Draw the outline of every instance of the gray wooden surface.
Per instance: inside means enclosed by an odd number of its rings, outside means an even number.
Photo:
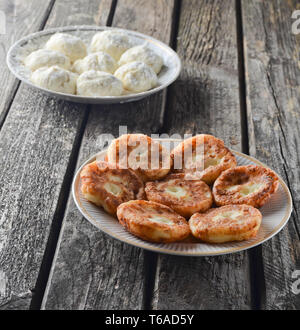
[[[4,82],[0,89],[0,309],[242,309],[300,309],[300,296],[292,293],[293,271],[300,268],[299,218],[300,210],[299,105],[300,79],[299,56],[300,36],[293,35],[291,29],[291,14],[298,6],[297,1],[223,0],[90,0],[14,1],[0,0],[0,9],[7,15],[6,34],[0,36],[1,75]],[[74,172],[79,165],[92,154],[107,146],[98,137],[105,132],[118,136],[119,125],[126,125],[129,132],[158,133],[211,133],[225,140],[230,147],[251,154],[278,171],[289,186],[293,196],[294,210],[291,220],[281,233],[260,247],[231,255],[207,258],[189,258],[160,255],[135,248],[114,240],[96,229],[79,214],[70,194],[70,187]],[[10,45],[24,35],[46,28],[76,24],[109,25],[139,31],[153,36],[172,46],[182,59],[183,69],[179,79],[164,92],[135,103],[110,106],[81,105],[52,99],[18,82],[9,72],[5,64],[5,56]]]
[[[262,263],[266,293],[260,307],[268,309],[300,309],[300,296],[292,293],[292,272],[300,268],[300,180],[299,159],[300,143],[300,61],[300,33],[297,37],[291,31],[291,14],[299,5],[299,1],[275,1],[265,2],[257,1],[243,1],[243,10],[245,57],[248,119],[250,154],[266,163],[279,173],[288,185],[293,197],[294,212],[288,224],[279,235],[262,245]]]

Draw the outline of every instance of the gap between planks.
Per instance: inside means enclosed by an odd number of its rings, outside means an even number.
[[[242,145],[242,152],[249,155],[248,121],[247,111],[246,94],[245,62],[243,38],[243,26],[241,2],[240,0],[236,0],[236,17],[237,39],[238,64],[239,78],[239,89],[241,121]],[[263,268],[263,262],[261,245],[247,251],[249,259],[250,271],[251,304],[251,309],[258,310],[262,308],[266,291],[265,284],[265,280]]]
[[[90,106],[88,106],[84,115],[82,122],[75,139],[70,156],[69,161],[63,181],[61,190],[58,199],[57,207],[54,214],[50,229],[50,232],[48,237],[44,254],[31,301],[30,308],[28,309],[39,310],[41,307],[42,301],[44,294],[51,269],[62,224],[62,220],[64,216],[68,199],[70,192],[74,174],[76,168],[77,160],[83,136],[90,111]]]

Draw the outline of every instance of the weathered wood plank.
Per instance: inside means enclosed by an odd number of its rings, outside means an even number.
[[[67,0],[63,1],[61,0],[57,1],[55,3],[47,22],[46,27],[64,26],[71,25],[106,25],[110,12],[113,0],[102,0],[82,1],[84,0],[77,1]]]
[[[169,92],[164,128],[166,132],[171,134],[178,133],[182,136],[186,134],[209,133],[225,140],[226,144],[230,147],[237,150],[241,149],[241,135],[237,47],[235,5],[234,1],[184,1],[181,6],[177,44],[177,51],[183,62],[183,69],[182,73]],[[189,258],[159,255],[153,309],[249,309],[251,305],[249,262],[247,253],[238,253],[231,255],[215,257]]]
[[[95,228],[81,216],[73,201],[70,197],[63,223],[63,227],[42,306],[43,309],[142,309],[145,305],[145,293],[147,289],[147,272],[149,259],[144,251],[116,241],[112,239]],[[119,125],[127,126],[128,132],[143,132],[149,134],[157,131],[160,127],[159,118],[161,114],[164,96],[160,94],[134,103],[109,106],[93,106],[89,116],[80,151],[78,166],[91,155],[106,146],[101,139],[102,134],[113,134],[116,138],[119,134]],[[152,35],[168,43],[171,37],[172,14],[174,5],[173,1],[124,1],[118,1],[113,19],[113,26],[128,28]],[[164,20],[157,20],[158,13],[163,13]],[[142,17],[147,17],[147,25]]]
[[[75,155],[87,114],[87,106],[60,101],[48,97],[21,84],[0,134],[0,162],[1,166],[0,175],[2,183],[0,189],[0,233],[1,237],[0,256],[1,292],[0,297],[0,308],[7,309],[25,309],[29,308],[39,273],[42,262],[46,263],[44,253],[48,245],[47,241],[52,228],[59,228],[61,220],[59,217],[66,205],[62,205],[69,187]],[[73,1],[67,1],[57,0],[46,27],[83,23],[82,15],[86,24],[93,24],[95,20],[94,16],[98,11],[99,1],[77,1],[75,6]],[[34,297],[40,293],[36,292]]]
[[[172,19],[174,3],[173,1],[155,1],[137,0],[131,1],[125,0],[127,1],[120,1],[117,5],[113,21],[113,26],[124,28],[135,31],[145,33],[151,36],[169,44],[173,33],[172,28],[173,23]]]
[[[263,269],[266,289],[261,308],[270,309],[300,309],[300,297],[292,292],[293,272],[300,269],[300,227],[299,223],[300,205],[300,176],[299,172],[300,160],[299,156],[300,144],[300,115],[299,111],[300,103],[300,75],[299,60],[300,36],[293,35],[291,26],[293,22],[291,16],[293,11],[299,8],[299,1],[266,1],[252,0],[242,2],[245,62],[246,70],[245,74],[246,78],[247,106],[249,129],[249,140],[250,154],[256,157],[278,172],[289,186],[293,197],[294,211],[291,219],[282,232],[262,246]]]
[[[53,1],[51,0],[44,1],[34,0],[27,1],[7,0],[0,0],[0,9],[5,15],[5,31],[1,31],[0,38],[0,75],[3,82],[6,82],[0,86],[0,127],[1,127],[18,86],[19,82],[10,72],[6,64],[6,56],[10,46],[23,36],[41,29],[43,26],[51,8]]]

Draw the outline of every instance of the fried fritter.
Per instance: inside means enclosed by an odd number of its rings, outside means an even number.
[[[195,237],[209,243],[222,243],[232,241],[242,241],[256,236],[262,221],[262,216],[259,210],[249,205],[229,205],[218,208],[213,208],[204,213],[197,213],[192,216],[189,221],[190,228],[193,235]]]
[[[95,161],[83,167],[80,174],[81,182],[81,190],[85,198],[95,204],[104,208],[109,214],[116,215],[117,208],[121,203],[132,200],[145,198],[144,185],[141,179],[132,171],[128,169],[121,169],[113,167],[105,161]]]
[[[178,241],[182,240],[188,236],[190,232],[190,229],[186,219],[181,216],[167,206],[155,202],[140,200],[125,202],[119,206],[117,210],[117,216],[121,224],[130,232],[134,235],[142,239],[147,241],[161,243],[161,242],[166,243]]]
[[[147,182],[145,186],[145,190],[148,200],[163,204],[168,206],[181,215],[188,218],[193,214],[197,212],[204,212],[212,206],[213,198],[209,186],[204,182],[200,180],[185,180],[185,173],[172,173],[162,180],[161,181]]]
[[[173,167],[175,172],[183,172],[187,174],[190,174],[191,178],[201,179],[208,184],[212,184],[223,171],[229,168],[235,167],[237,163],[235,157],[229,149],[225,146],[223,141],[211,135],[201,134],[185,140],[173,149],[171,156],[173,160]]]
[[[151,180],[157,180],[162,178],[168,174],[170,170],[172,162],[169,152],[160,143],[145,135],[141,134],[124,134],[117,139],[113,140],[107,151],[106,160],[112,164],[118,164],[122,168],[129,168],[135,171],[145,182]]]
[[[277,175],[270,169],[261,166],[251,165],[239,166],[232,169],[229,169],[222,173],[219,178],[215,182],[213,188],[213,194],[215,202],[218,206],[233,204],[246,204],[258,208],[264,205],[269,199],[277,190],[279,181]]]

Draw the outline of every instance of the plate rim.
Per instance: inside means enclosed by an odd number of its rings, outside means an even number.
[[[165,43],[151,36],[135,31],[116,27],[112,27],[92,25],[71,25],[69,26],[57,27],[35,32],[21,38],[12,44],[7,52],[6,63],[11,73],[18,79],[31,87],[39,90],[44,93],[49,94],[58,98],[80,103],[109,104],[130,102],[141,99],[156,93],[166,88],[178,78],[182,69],[182,63],[176,51],[175,51]],[[37,37],[58,32],[76,31],[79,30],[87,31],[92,30],[96,31],[113,30],[117,30],[125,32],[144,39],[157,45],[173,55],[177,64],[175,73],[167,83],[158,86],[146,91],[138,93],[118,96],[85,96],[72,94],[68,94],[54,91],[35,85],[28,79],[18,73],[12,64],[12,54],[21,44]]]
[[[104,153],[108,149],[106,148],[101,151],[91,156],[77,169],[72,182],[72,196],[77,208],[85,219],[87,220],[99,230],[113,238],[130,245],[147,250],[158,253],[181,256],[199,257],[214,256],[230,254],[244,251],[262,244],[277,235],[285,226],[290,218],[293,208],[292,198],[288,187],[282,178],[274,171],[278,177],[281,184],[288,198],[288,202],[285,214],[279,225],[274,229],[268,237],[260,239],[259,241],[246,244],[244,246],[225,249],[221,251],[211,252],[192,252],[170,250],[166,248],[154,247],[144,245],[144,243],[134,242],[125,238],[120,237],[113,232],[109,230],[101,228],[96,224],[97,222],[94,218],[84,207],[81,203],[76,186],[80,178],[81,169],[87,164],[96,159],[97,155]],[[270,169],[267,165],[253,157],[232,149],[229,150],[241,157],[243,157],[259,165]],[[163,139],[166,141],[174,141],[174,139]]]

